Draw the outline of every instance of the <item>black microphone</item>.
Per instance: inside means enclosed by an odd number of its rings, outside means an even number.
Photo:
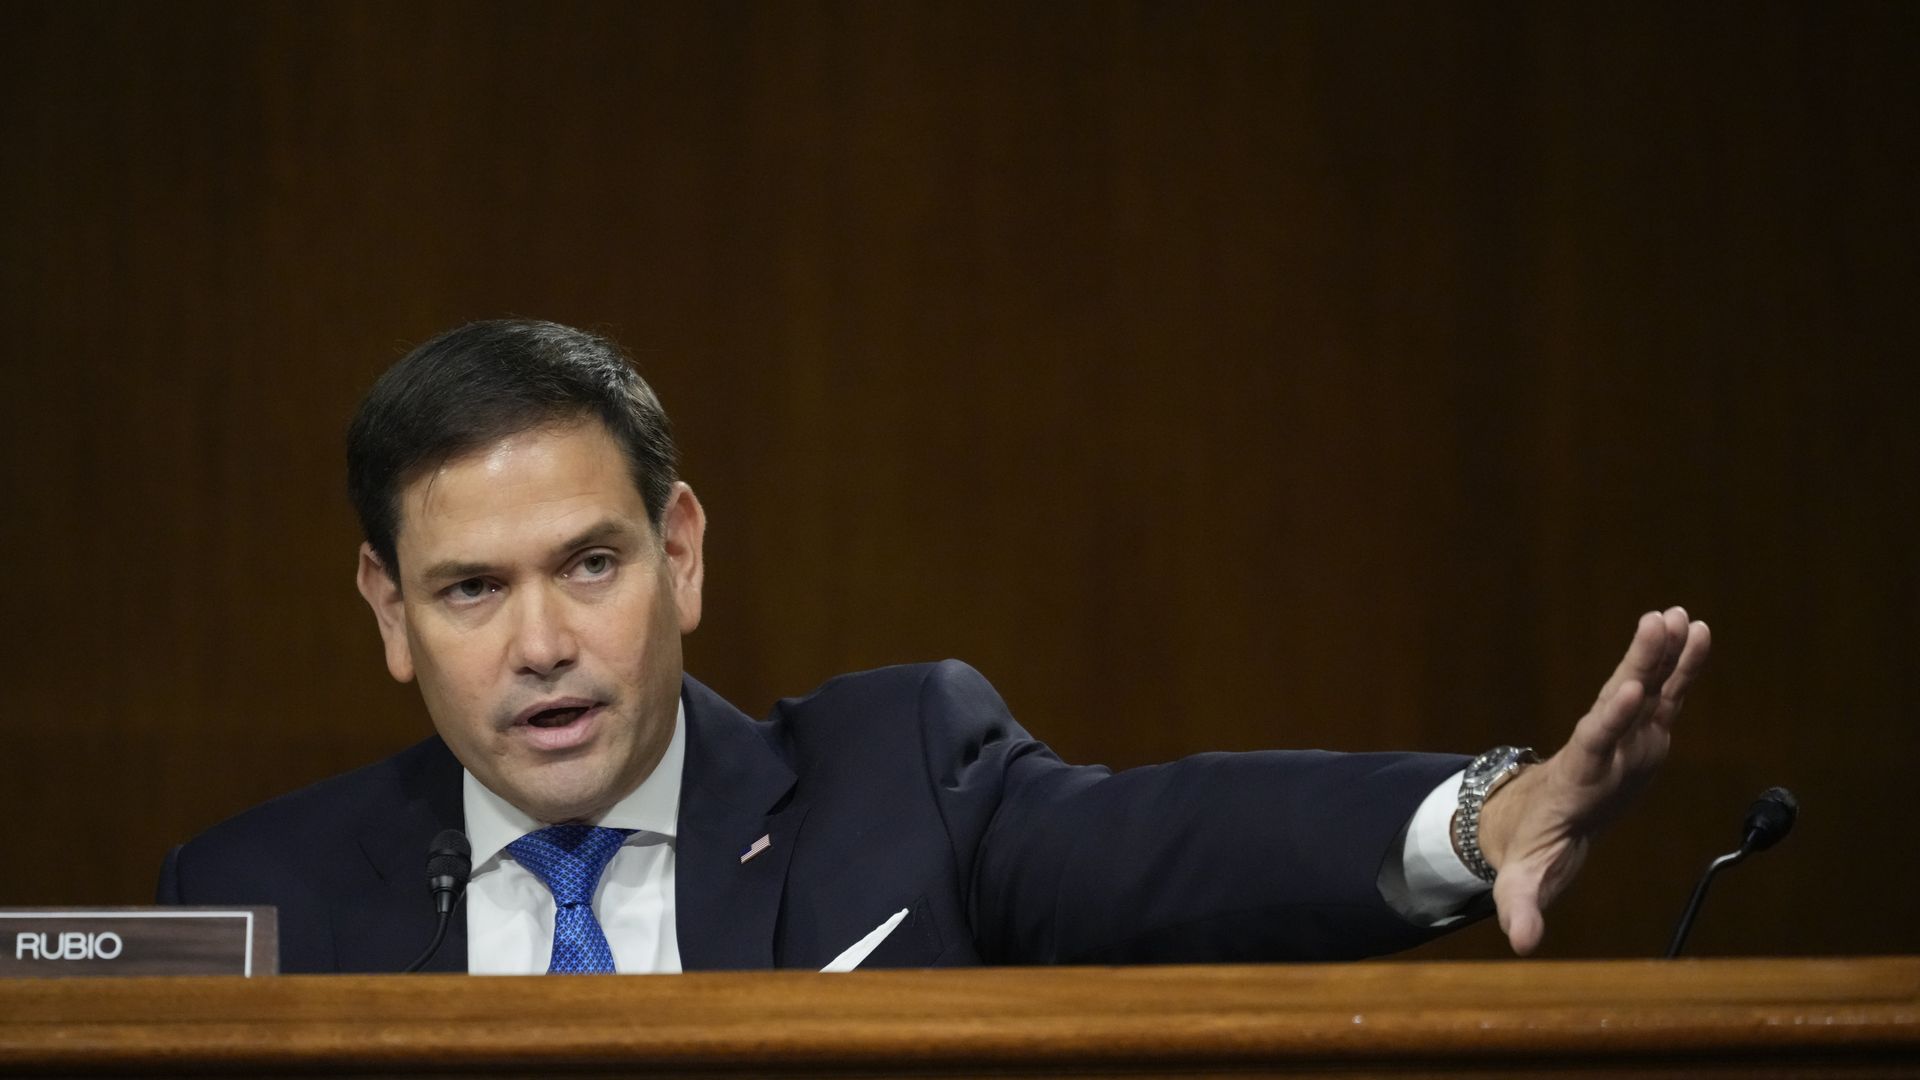
[[[1750,807],[1744,823],[1745,835],[1742,848],[1750,853],[1767,849],[1785,837],[1797,821],[1798,805],[1796,798],[1786,788],[1774,787],[1764,792]]]
[[[1773,846],[1786,836],[1797,820],[1798,806],[1796,798],[1785,788],[1776,786],[1763,793],[1750,806],[1743,824],[1743,838],[1739,848],[1712,861],[1702,876],[1678,925],[1665,956],[1670,959],[1679,955],[1712,880],[1719,870],[1743,861],[1750,855]]]
[[[433,937],[426,949],[403,973],[415,973],[433,957],[444,940],[452,911],[471,873],[471,847],[463,831],[448,828],[437,834],[429,848],[427,863],[428,887],[434,903],[437,918]]]

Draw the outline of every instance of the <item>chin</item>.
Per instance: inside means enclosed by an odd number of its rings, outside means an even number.
[[[515,801],[516,806],[544,823],[556,824],[579,820],[591,815],[592,810],[584,801],[541,798],[528,798],[521,801]]]
[[[549,823],[561,823],[586,819],[609,808],[618,799],[599,792],[591,793],[570,792],[539,795],[529,793],[526,803],[515,803],[532,816]]]

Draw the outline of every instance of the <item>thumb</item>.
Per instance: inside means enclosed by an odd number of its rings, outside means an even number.
[[[1538,888],[1535,882],[1508,879],[1504,877],[1496,884],[1495,897],[1498,922],[1515,954],[1521,956],[1530,955],[1539,945],[1544,935],[1544,917],[1540,906]]]

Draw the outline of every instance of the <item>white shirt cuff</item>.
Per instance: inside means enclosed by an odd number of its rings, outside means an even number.
[[[1401,916],[1416,924],[1435,927],[1445,926],[1460,919],[1459,908],[1492,887],[1473,874],[1455,854],[1451,833],[1452,819],[1464,775],[1464,771],[1453,773],[1426,796],[1404,830],[1399,859],[1390,856],[1383,864],[1378,884],[1383,898]]]

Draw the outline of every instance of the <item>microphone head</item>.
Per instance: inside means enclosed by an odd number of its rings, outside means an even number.
[[[1761,794],[1749,808],[1745,820],[1743,850],[1757,852],[1771,847],[1786,836],[1797,820],[1798,805],[1795,797],[1784,787],[1774,787]]]
[[[428,878],[453,878],[456,885],[464,884],[471,874],[471,849],[468,839],[462,831],[454,829],[446,829],[437,834],[430,846],[427,864]]]

